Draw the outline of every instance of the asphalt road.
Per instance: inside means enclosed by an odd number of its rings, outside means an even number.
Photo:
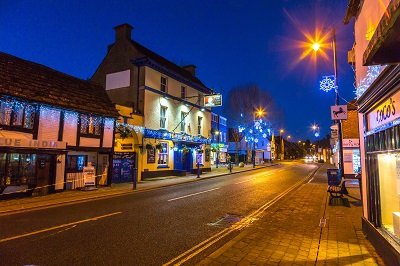
[[[317,166],[313,164],[289,163],[254,171],[202,180],[196,182],[149,191],[69,205],[8,215],[0,217],[0,265],[171,265],[177,263],[191,265],[226,242],[248,226],[261,215],[262,211],[277,200],[306,179]]]

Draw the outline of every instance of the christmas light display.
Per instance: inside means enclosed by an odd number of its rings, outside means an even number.
[[[320,89],[326,92],[328,92],[333,89],[335,88],[335,76],[325,76],[324,75],[323,80],[320,81]]]
[[[360,81],[359,85],[356,87],[356,91],[355,91],[357,98],[358,99],[370,86],[379,75],[384,68],[386,66],[379,66],[375,65],[377,66],[368,66],[367,74],[364,79]]]

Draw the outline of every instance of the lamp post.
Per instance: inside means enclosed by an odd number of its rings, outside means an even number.
[[[255,168],[255,128],[256,116],[257,114],[260,118],[263,114],[263,111],[259,110],[253,113],[253,120],[252,131],[253,137],[252,154],[252,158],[253,168]]]
[[[334,87],[336,96],[335,105],[339,105],[340,103],[339,95],[338,90],[338,84],[337,79],[338,81],[337,64],[337,58],[336,41],[336,37],[335,28],[333,25],[330,31],[332,42],[334,70]],[[339,168],[341,177],[345,176],[344,175],[344,168],[343,153],[342,132],[342,125],[341,120],[335,120],[338,125],[338,133],[339,155]],[[316,43],[312,45],[312,47],[315,51],[319,50],[320,46],[320,45]]]
[[[216,145],[218,145],[216,151],[217,151],[216,162],[216,168],[218,168],[219,158],[219,147],[220,137],[220,133],[221,132],[217,131],[215,133],[217,136],[217,140],[218,144]]]
[[[280,152],[279,156],[282,161],[282,153],[284,153],[283,148],[283,144],[282,133],[285,131],[282,129],[280,129],[280,143],[279,147],[280,145],[280,149],[279,153]]]

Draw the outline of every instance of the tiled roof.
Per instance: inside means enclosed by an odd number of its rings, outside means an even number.
[[[24,99],[33,102],[37,102],[70,110],[81,112],[113,117],[118,117],[118,112],[112,103],[105,90],[102,86],[83,80],[71,76],[42,65],[32,62],[4,53],[0,52],[0,94]]]
[[[161,56],[145,47],[135,41],[131,40],[131,42],[138,51],[148,58],[156,62],[160,65],[168,69],[173,71],[181,76],[186,79],[204,88],[205,89],[209,90],[197,77],[192,75],[191,73],[179,66]]]

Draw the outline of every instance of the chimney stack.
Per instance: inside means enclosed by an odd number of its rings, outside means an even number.
[[[131,40],[131,31],[133,28],[132,26],[126,23],[115,27],[114,26],[114,30],[116,31],[116,38],[115,42],[126,40]]]
[[[196,66],[191,64],[192,65],[188,65],[181,67],[185,70],[188,71],[191,75],[196,76]]]

